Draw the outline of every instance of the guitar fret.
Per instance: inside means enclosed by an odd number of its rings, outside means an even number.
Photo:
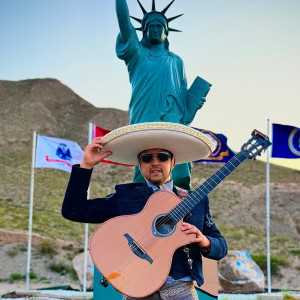
[[[209,187],[213,188],[213,184],[212,186],[209,182],[209,180],[212,180],[213,182],[212,178],[209,178],[206,182],[207,185],[209,185]]]
[[[208,192],[208,194],[211,190],[206,187],[205,184],[207,183],[204,183],[202,187],[203,188],[207,190]]]
[[[234,157],[222,167],[216,173],[210,177],[200,186],[190,194],[181,202],[168,213],[175,223],[176,223],[186,215],[190,211],[216,187],[220,182],[234,171],[247,157],[242,151]]]
[[[214,183],[218,184],[223,180],[221,179],[220,178],[217,174],[218,173],[215,174],[216,180],[212,180],[215,182]]]

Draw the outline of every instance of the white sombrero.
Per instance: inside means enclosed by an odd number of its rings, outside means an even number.
[[[105,135],[102,139],[107,142],[101,152],[110,151],[114,153],[107,158],[112,161],[125,164],[136,164],[138,154],[144,150],[156,148],[168,150],[173,153],[176,159],[176,163],[184,163],[205,158],[213,152],[215,146],[212,140],[204,134],[199,131],[187,126],[181,124],[162,122],[152,122],[150,123],[142,123],[125,126],[112,131]]]

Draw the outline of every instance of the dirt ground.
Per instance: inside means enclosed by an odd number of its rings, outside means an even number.
[[[78,252],[79,245],[74,244],[63,241],[55,241],[56,253],[53,255],[41,254],[36,247],[44,239],[38,235],[34,235],[32,241],[31,269],[33,270],[37,278],[30,280],[30,289],[35,289],[59,286],[70,286],[74,289],[80,290],[81,286],[78,280],[74,280],[69,273],[62,275],[49,269],[49,265],[52,263],[64,262],[70,265],[72,264],[71,260]],[[14,233],[0,229],[0,295],[16,291],[24,291],[26,288],[25,278],[11,282],[8,280],[12,274],[20,274],[24,276],[26,274],[27,258],[27,235],[22,233]],[[280,271],[281,276],[277,277],[272,277],[272,289],[293,290],[300,290],[300,283],[299,279],[300,271],[294,268],[285,268]],[[300,259],[296,257],[295,265],[300,266]]]
[[[32,237],[32,247],[30,267],[36,276],[36,278],[30,279],[29,289],[34,289],[58,286],[70,286],[75,289],[80,289],[80,285],[79,280],[74,280],[70,273],[66,272],[63,275],[50,269],[50,264],[55,264],[64,263],[71,267],[72,264],[71,259],[77,254],[79,246],[75,244],[57,240],[54,243],[55,253],[47,254],[40,252],[37,247],[45,239],[38,235],[34,234]],[[27,265],[27,235],[23,233],[16,233],[0,229],[0,295],[15,291],[24,291],[26,288],[26,284],[25,277]],[[12,276],[17,277],[17,276],[21,277],[20,279],[10,280]]]

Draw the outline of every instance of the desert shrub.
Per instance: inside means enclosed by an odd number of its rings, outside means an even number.
[[[50,241],[51,240],[45,240],[43,241],[39,244],[37,248],[38,248],[39,252],[43,254],[47,254],[52,255],[56,253],[56,251],[53,245]]]
[[[284,296],[284,300],[296,300],[296,298],[292,295],[288,293],[285,293]]]
[[[11,283],[15,281],[22,280],[26,279],[26,275],[25,275],[18,273],[14,273],[10,274],[10,275],[8,279],[9,282]],[[31,280],[32,279],[36,279],[37,277],[36,273],[32,270],[31,269],[29,275]]]
[[[9,282],[11,282],[24,279],[26,278],[26,275],[23,275],[19,273],[14,273],[10,274],[9,278]]]
[[[293,249],[295,250],[290,250],[290,253],[294,255],[300,256],[300,249]]]
[[[66,275],[65,274],[69,273],[71,266],[67,264],[63,263],[60,263],[56,264],[52,263],[49,267],[49,269],[53,271],[62,275]]]
[[[32,270],[31,269],[29,275],[30,279],[36,279],[37,278],[37,274]]]
[[[290,262],[285,258],[278,256],[272,256],[272,254],[270,259],[271,265],[271,275],[275,275],[273,276],[279,275],[280,266],[281,267],[286,267],[290,265]],[[267,273],[267,256],[265,255],[251,255],[252,259],[255,261],[265,274]]]
[[[6,253],[8,256],[12,258],[16,256],[18,252],[19,251],[15,248],[12,249],[8,250],[7,249]]]
[[[61,263],[54,264],[54,263],[49,266],[49,269],[55,272],[60,274],[61,275],[65,275],[69,274],[73,280],[77,280],[78,278],[77,274],[73,267],[73,266],[66,264],[61,262]]]

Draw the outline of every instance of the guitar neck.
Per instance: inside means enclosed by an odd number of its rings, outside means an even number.
[[[175,224],[180,220],[189,212],[217,186],[221,182],[239,166],[243,162],[249,157],[243,150],[237,154],[222,167],[213,175],[206,180],[206,181],[190,194],[182,201],[170,211],[168,215],[170,216]]]

